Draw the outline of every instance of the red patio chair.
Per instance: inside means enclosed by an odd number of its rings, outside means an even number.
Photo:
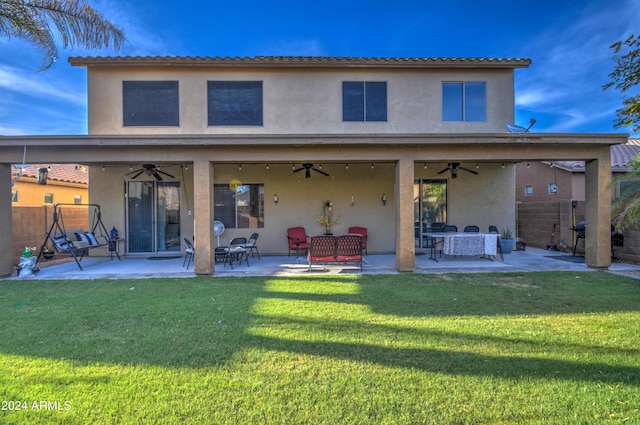
[[[365,255],[367,255],[367,241],[368,229],[363,227],[359,227],[355,226],[356,227],[351,227],[348,229],[348,233],[351,234],[356,234],[361,236],[362,238],[362,250]]]
[[[304,227],[293,227],[287,229],[288,247],[289,250],[288,257],[294,249],[296,252],[296,256],[300,257],[300,250],[307,251],[309,247],[308,238],[305,231]]]

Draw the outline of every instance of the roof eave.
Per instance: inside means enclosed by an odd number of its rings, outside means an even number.
[[[525,58],[363,58],[341,57],[305,57],[283,56],[233,57],[182,57],[156,56],[136,57],[129,56],[125,57],[71,57],[67,60],[72,66],[85,67],[146,67],[150,66],[161,67],[210,67],[233,68],[237,67],[248,68],[278,68],[282,67],[291,68],[378,68],[411,69],[464,68],[499,68],[504,69],[525,68],[530,66],[532,60]]]

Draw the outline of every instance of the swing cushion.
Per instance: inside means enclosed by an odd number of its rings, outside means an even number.
[[[53,240],[57,248],[61,250],[67,250],[70,248],[69,244],[71,241],[65,236],[60,236],[53,239]]]
[[[94,234],[89,232],[87,233],[79,233],[81,232],[75,233],[75,234],[78,241],[86,242],[87,244],[91,246],[95,245],[99,245],[99,244]]]

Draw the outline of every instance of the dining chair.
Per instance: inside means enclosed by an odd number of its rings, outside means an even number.
[[[244,244],[242,246],[250,252],[253,259],[254,255],[253,252],[255,251],[257,255],[259,260],[260,260],[260,255],[257,246],[257,240],[260,234],[256,233],[252,233],[248,241]]]
[[[185,237],[184,240],[186,244],[187,248],[185,250],[185,258],[183,262],[183,266],[184,268],[186,263],[186,268],[188,269],[193,259],[194,255],[194,247],[190,240],[189,239]]]
[[[247,243],[247,239],[244,237],[237,237],[230,240],[229,246],[225,249],[227,254],[225,260],[224,265],[225,267],[228,262],[232,269],[234,258],[239,264],[244,260],[249,267],[247,248],[246,250],[243,246]]]
[[[445,225],[442,230],[442,232],[458,232],[457,226],[455,225]]]
[[[469,225],[464,228],[463,232],[480,232],[480,230],[478,226],[474,225]]]
[[[500,239],[500,233],[496,225],[490,225],[489,228],[489,233],[496,234],[498,234],[497,241],[497,252],[498,252],[500,256],[502,261],[504,261],[503,253],[501,248]]]

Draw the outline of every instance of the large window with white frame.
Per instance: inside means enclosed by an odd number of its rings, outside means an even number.
[[[442,89],[442,117],[443,121],[483,122],[487,120],[486,107],[486,82],[443,82]]]

